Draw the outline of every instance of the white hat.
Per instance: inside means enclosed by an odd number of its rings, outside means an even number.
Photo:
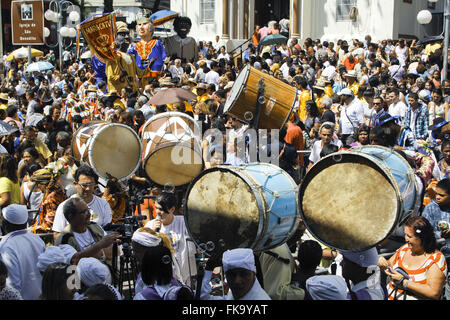
[[[143,246],[148,247],[154,247],[160,244],[161,242],[161,238],[147,232],[142,232],[138,230],[137,230],[133,233],[132,240],[133,241]]]
[[[350,77],[357,78],[357,74],[355,70],[351,70],[344,74],[345,77]]]
[[[41,273],[44,273],[48,266],[53,263],[59,262],[66,263],[67,259],[63,251],[57,246],[49,246],[38,257],[37,267]]]
[[[354,94],[352,90],[348,88],[345,88],[341,90],[338,94],[340,96],[345,95],[350,96],[354,96]]]
[[[320,275],[318,276],[314,276],[310,278],[306,281],[306,288],[308,292],[311,296],[313,300],[347,300],[347,286],[345,281],[343,277],[335,275]]]
[[[65,256],[67,260],[66,261],[67,264],[71,264],[71,260],[74,254],[77,253],[76,249],[70,245],[66,244],[62,244],[58,246],[61,250]]]
[[[242,268],[256,273],[256,269],[253,251],[250,249],[239,248],[237,249],[229,250],[223,253],[222,261],[224,270],[226,272],[232,269],[238,268]]]
[[[111,283],[111,274],[108,267],[97,259],[91,257],[89,258],[83,258],[79,260],[77,267],[77,272],[79,276],[82,283],[88,287],[98,284]]]
[[[4,218],[10,223],[12,224],[19,225],[25,224],[28,220],[28,213],[26,205],[12,204],[2,209],[2,213]]]
[[[366,268],[373,265],[377,266],[378,264],[378,253],[375,247],[368,250],[360,252],[341,252],[344,258],[345,258],[361,266]]]

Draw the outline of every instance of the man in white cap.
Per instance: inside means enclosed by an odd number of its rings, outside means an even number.
[[[27,206],[23,205],[12,204],[2,209],[3,221],[2,227],[6,235],[0,242],[0,258],[7,267],[8,271],[7,285],[11,286],[19,291],[24,300],[37,300],[41,293],[41,287],[42,277],[37,266],[38,258],[41,253],[45,251],[45,243],[39,236],[26,230],[28,218]]]
[[[217,263],[208,263],[205,272],[202,282],[201,297],[202,300],[223,300],[271,300],[271,299],[261,286],[256,276],[256,268],[254,254],[251,249],[243,248],[239,248],[237,249],[229,250],[224,252],[222,258],[223,270],[230,289],[227,295],[223,297],[211,296],[209,294],[211,288],[209,283],[212,275],[212,271]],[[210,261],[214,262],[215,258]]]
[[[344,146],[348,146],[351,142],[347,141],[350,136],[354,134],[354,130],[364,123],[364,108],[362,103],[354,94],[352,90],[348,88],[343,88],[338,94],[341,98],[341,103],[342,105],[340,117],[340,125],[339,125],[341,137],[341,141],[343,142]]]
[[[308,299],[317,300],[347,300],[347,288],[345,280],[341,276],[333,275],[320,275],[309,278],[306,282],[306,286]]]
[[[360,252],[341,252],[343,258],[341,263],[342,269],[342,275],[346,280],[349,289],[348,298],[352,300],[387,300],[387,292],[384,286],[381,285],[380,271],[378,265],[378,253],[376,248],[372,248],[368,250]]]

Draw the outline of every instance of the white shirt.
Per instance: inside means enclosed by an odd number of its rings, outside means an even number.
[[[340,118],[340,126],[342,134],[354,134],[354,128],[356,128],[364,122],[364,108],[361,101],[355,97],[352,102],[348,105],[344,105],[341,111]]]
[[[214,84],[216,87],[217,90],[218,86],[218,81],[220,77],[218,73],[212,70],[206,74],[205,78],[205,82],[209,84]]]
[[[95,241],[90,231],[88,230],[87,230],[83,233],[79,233],[73,232],[75,238],[81,250],[83,250],[95,244]]]
[[[407,106],[406,104],[401,101],[399,101],[399,102],[391,104],[388,111],[391,116],[399,116],[404,120],[406,114]]]
[[[0,246],[0,258],[5,264],[8,270],[8,276],[6,281],[6,285],[14,288],[20,292],[24,300],[38,300],[41,293],[41,289],[42,277],[37,267],[38,257],[45,249],[45,243],[38,235],[30,233],[25,230],[20,230],[8,234],[1,239]]]
[[[93,200],[89,203],[87,205],[91,212],[91,221],[95,222],[101,226],[111,223],[112,219],[112,214],[111,209],[109,203],[105,200],[99,197],[94,195]],[[64,218],[63,207],[67,200],[64,200],[58,207],[56,211],[53,225],[52,230],[56,232],[62,232],[65,227],[69,224],[65,217]],[[75,197],[75,195],[71,197]]]
[[[196,249],[194,243],[186,240],[189,236],[184,220],[184,216],[175,216],[171,224],[166,226],[162,225],[161,226],[160,232],[168,236],[175,251],[175,259],[177,263],[181,268],[180,272],[182,277],[181,282],[187,285],[191,285],[190,277],[196,275],[197,270],[195,257]],[[153,219],[146,224],[145,227],[155,230],[154,224],[157,219]]]
[[[309,157],[310,162],[315,163],[319,161],[321,159],[320,154],[323,148],[322,147],[322,141],[320,140],[314,141],[311,153]],[[342,142],[338,139],[333,139],[333,140],[331,143],[337,146],[339,147],[337,148],[342,148],[343,146]]]
[[[171,72],[172,78],[176,78],[175,77],[179,78],[179,80],[181,80],[184,73],[184,69],[180,66],[181,67],[176,67],[175,65],[171,65],[169,71]]]
[[[4,148],[0,143],[0,153],[7,153],[9,152],[5,149],[7,148]]]

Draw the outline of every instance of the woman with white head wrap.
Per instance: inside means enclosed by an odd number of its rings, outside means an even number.
[[[71,260],[76,251],[72,246],[65,244],[57,246],[51,246],[47,247],[45,251],[38,256],[37,266],[42,275],[48,266],[49,265],[56,262],[60,262],[65,263],[71,265]]]
[[[149,228],[140,228],[134,232],[132,239],[133,252],[137,260],[138,269],[140,271],[143,257],[146,249],[150,247],[154,247],[160,245],[167,247],[170,251],[173,258],[174,254],[174,250],[168,237],[162,233],[158,233]],[[180,267],[175,259],[173,259],[172,258],[173,265],[174,277],[178,280],[182,280],[181,276]],[[141,272],[139,272],[135,287],[135,293],[138,294],[145,287],[142,281]]]

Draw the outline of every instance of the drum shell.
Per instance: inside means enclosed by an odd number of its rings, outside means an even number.
[[[317,162],[306,175],[300,187],[299,195],[300,199],[300,210],[302,218],[309,232],[323,243],[341,251],[352,251],[357,252],[367,250],[379,244],[384,240],[401,224],[411,215],[420,200],[417,183],[415,179],[414,172],[407,162],[401,155],[390,149],[379,146],[371,146],[367,147],[355,148],[350,151],[339,152],[324,158]],[[361,212],[361,216],[348,216],[348,229],[339,229],[336,225],[336,217],[340,215],[339,206],[333,207],[334,203],[330,204],[327,199],[336,199],[335,195],[340,193],[330,186],[334,177],[329,177],[330,185],[323,186],[326,199],[318,200],[317,204],[322,203],[326,210],[325,217],[319,219],[318,216],[324,214],[324,212],[311,212],[311,204],[305,194],[313,180],[320,174],[324,175],[327,168],[331,171],[339,165],[362,165],[372,169],[379,173],[391,187],[392,194],[385,194],[385,197],[375,197],[375,191],[378,187],[374,185],[370,187],[371,179],[361,180],[349,194],[347,202],[350,207],[356,200],[363,205],[370,198],[380,202],[388,201],[388,197],[395,197],[395,212],[376,210],[374,206],[367,205],[367,211]],[[377,234],[371,242],[359,241],[361,235],[372,235],[371,230],[379,228]],[[351,179],[347,176],[337,176],[336,181],[340,182],[338,186],[345,190],[345,182]],[[374,224],[364,223],[366,214],[375,220]],[[348,239],[355,239],[354,243],[349,244],[340,240],[340,237]],[[369,184],[369,192],[362,192],[363,188],[362,184]],[[332,240],[328,235],[333,233],[337,235]]]
[[[128,179],[140,166],[140,156],[142,152],[142,145],[139,137],[133,129],[125,125],[116,123],[110,123],[99,121],[94,121],[82,125],[75,133],[72,140],[72,152],[75,159],[82,163],[87,163],[95,172],[99,176],[106,180],[110,179],[106,173],[109,173],[120,181]],[[101,154],[94,153],[94,148],[103,147]],[[119,132],[122,139],[117,138],[118,133],[114,134],[110,131]],[[119,172],[114,169],[120,167]],[[122,135],[127,132],[126,138]],[[100,143],[100,138],[105,140]],[[99,158],[104,156],[104,160]]]
[[[159,186],[163,186],[168,183],[172,184],[176,187],[180,187],[189,184],[203,169],[203,162],[200,137],[201,131],[197,124],[193,118],[185,114],[177,112],[167,112],[155,116],[148,120],[144,125],[141,135],[143,147],[142,161],[145,172],[151,181]],[[177,159],[171,157],[176,156],[178,153],[173,154],[172,151],[174,149],[192,152],[185,163],[179,164]],[[164,153],[164,159],[155,162],[153,159],[159,153]]]
[[[261,107],[259,126],[260,129],[279,129],[286,123],[288,119],[293,119],[292,111],[295,105],[298,100],[298,96],[296,88],[252,67],[248,66],[242,70],[234,84],[229,97],[225,104],[224,112],[233,116],[243,121],[250,122],[246,117],[246,113],[249,112],[255,117],[259,83],[261,79],[264,81],[264,102]]]
[[[268,250],[284,244],[294,233],[298,227],[300,215],[298,207],[298,187],[289,175],[278,167],[269,164],[257,163],[238,167],[220,166],[207,170],[197,177],[190,185],[186,194],[184,210],[185,221],[189,234],[200,249],[202,243],[213,242],[216,247],[220,243],[220,239],[224,240],[226,250],[241,247],[250,248],[257,252]],[[241,199],[252,199],[241,203]],[[213,181],[219,182],[214,185]]]

